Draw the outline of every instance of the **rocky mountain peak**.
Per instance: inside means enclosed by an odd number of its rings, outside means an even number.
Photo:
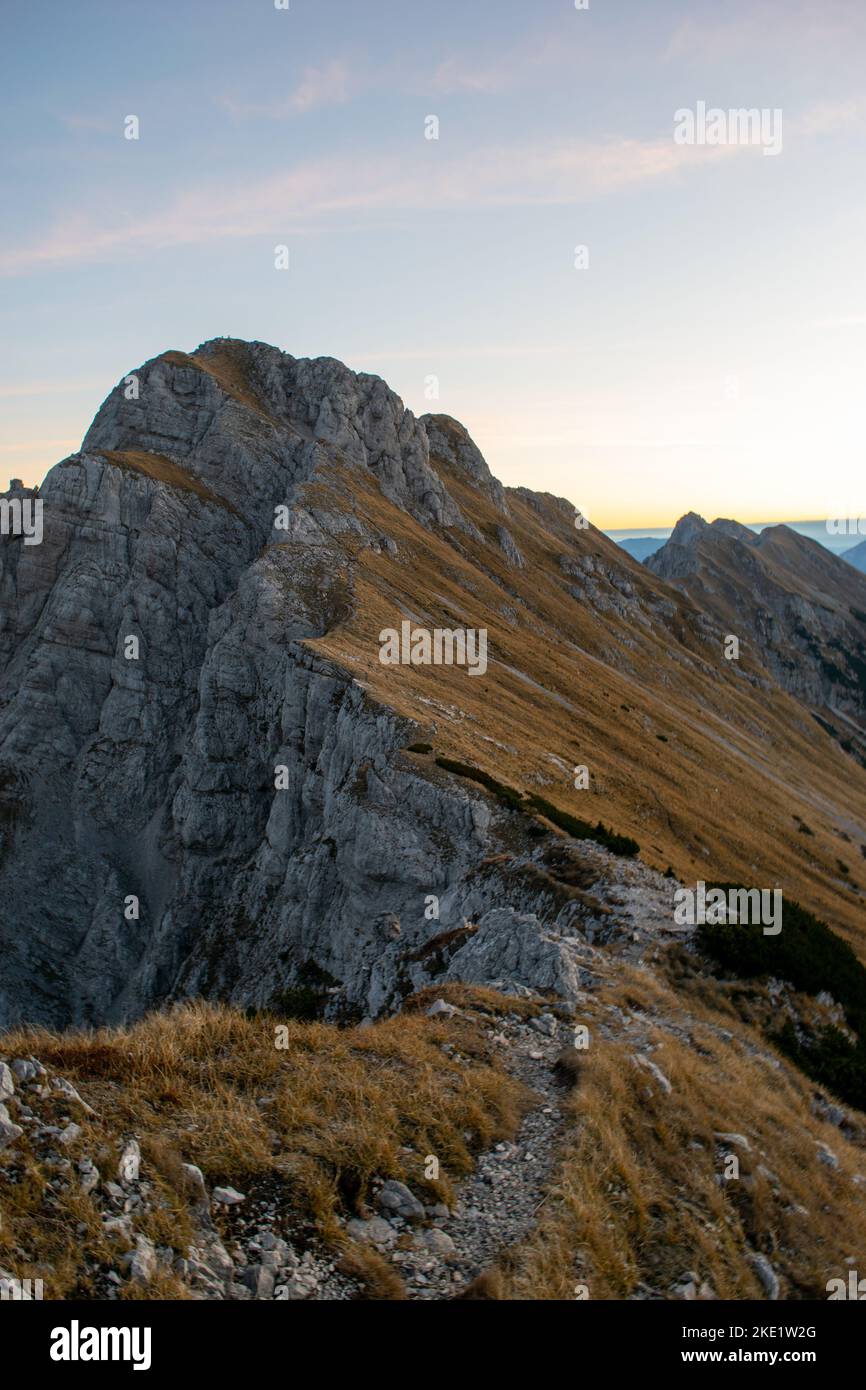
[[[702,611],[594,528],[576,529],[573,504],[519,487],[504,493],[463,426],[441,414],[417,419],[379,378],[353,372],[332,358],[298,359],[265,344],[216,339],[189,353],[169,350],[123,377],[99,410],[80,450],[51,469],[39,491],[45,530],[39,545],[0,535],[0,960],[0,1025],[23,1018],[58,1025],[126,1019],[169,1000],[196,995],[261,1006],[312,983],[332,1014],[377,1015],[427,979],[433,939],[488,922],[461,950],[460,971],[503,967],[515,931],[532,978],[558,970],[560,936],[594,906],[565,892],[544,859],[562,827],[601,837],[615,855],[645,844],[654,864],[703,873],[705,843],[694,838],[691,802],[671,803],[671,787],[706,768],[701,835],[731,845],[753,840],[748,728],[766,726],[795,782],[760,783],[763,825],[787,825],[809,769],[833,748],[818,725],[790,734],[801,715],[753,661],[743,676],[722,661],[710,602]],[[407,624],[431,631],[483,630],[489,659],[474,681],[459,664],[382,663],[380,634]],[[781,831],[761,851],[783,873],[788,849]],[[710,795],[722,774],[744,792],[733,806]],[[594,785],[576,791],[572,767],[590,761]],[[707,708],[726,736],[707,745]],[[647,863],[642,890],[662,891]],[[821,801],[835,814],[832,776]],[[728,874],[747,871],[732,850]],[[845,800],[859,795],[846,775]],[[803,608],[780,619],[803,622]]]
[[[334,358],[298,359],[268,344],[221,338],[204,343],[192,353],[166,351],[124,377],[102,405],[84,439],[83,455],[145,451],[178,464],[212,487],[217,494],[263,525],[266,510],[287,500],[289,490],[313,478],[318,468],[330,464],[373,472],[388,497],[427,524],[461,526],[461,512],[431,465],[428,431],[379,376],[355,373]]]
[[[753,545],[758,543],[759,537],[746,526],[733,519],[716,518],[711,524],[711,529],[715,534],[719,534],[747,545]]]
[[[669,539],[669,544],[684,547],[688,547],[694,544],[705,532],[708,528],[708,523],[698,514],[694,512],[687,512],[677,523]]]

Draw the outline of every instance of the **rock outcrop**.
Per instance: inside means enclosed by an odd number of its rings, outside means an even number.
[[[844,740],[852,737],[866,752],[866,582],[839,558],[815,542],[780,524],[757,534],[737,522],[721,519],[709,524],[692,512],[679,521],[667,543],[644,561],[649,570],[682,590],[727,633],[738,635],[751,654],[781,686],[809,706],[826,711]]]
[[[37,492],[14,485],[6,500],[41,504],[42,536],[0,535],[0,1028],[24,1021],[60,1026],[127,1020],[166,1001],[198,994],[249,1006],[313,1004],[330,1017],[376,1015],[447,968],[453,978],[479,979],[484,972],[569,996],[580,986],[573,937],[607,931],[603,905],[545,867],[542,848],[608,788],[630,834],[646,826],[659,864],[674,860],[689,831],[662,800],[671,772],[646,757],[645,729],[669,713],[673,687],[696,717],[682,726],[703,740],[702,709],[712,707],[734,744],[742,735],[742,683],[712,664],[703,616],[592,528],[576,529],[572,504],[524,489],[503,490],[462,425],[440,414],[417,419],[379,378],[355,374],[334,359],[298,360],[264,344],[216,340],[190,354],[168,351],[122,379],[99,410],[79,452],[54,466]],[[386,669],[378,659],[379,631],[407,620],[441,627],[498,625],[499,640],[480,679],[443,667],[427,685],[411,666]],[[436,758],[441,745],[545,795],[542,822],[523,794],[486,789]],[[480,930],[459,956],[429,946],[470,921]],[[598,785],[576,794],[570,766],[591,751]],[[783,763],[789,709],[771,713]],[[866,795],[866,784],[839,781],[841,802]],[[681,754],[688,777],[701,761],[702,743]],[[790,788],[780,785],[777,813],[790,821]],[[795,757],[825,737],[816,729],[797,741]],[[835,817],[834,786],[826,786],[820,806]],[[636,729],[631,747],[622,734],[623,710]],[[657,892],[657,874],[646,871],[646,902]],[[748,556],[770,556],[764,537]],[[764,718],[764,692],[748,718]]]

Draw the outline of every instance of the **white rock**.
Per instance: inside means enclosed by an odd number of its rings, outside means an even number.
[[[656,1064],[649,1058],[641,1054],[633,1054],[633,1060],[650,1072],[666,1094],[672,1093],[672,1084]]]
[[[11,1121],[5,1105],[0,1104],[0,1152],[23,1135],[24,1131],[21,1127]]]
[[[757,1276],[766,1293],[768,1300],[775,1301],[779,1298],[780,1285],[778,1277],[766,1257],[762,1254],[750,1255],[750,1260]]]
[[[241,1203],[246,1200],[246,1196],[231,1187],[219,1187],[214,1189],[212,1196],[214,1202],[226,1206],[233,1206]]]
[[[157,1267],[157,1261],[156,1252],[153,1244],[146,1236],[138,1234],[134,1251],[127,1253],[122,1259],[121,1263],[127,1270],[132,1281],[142,1285],[150,1282],[156,1273]]]
[[[751,1151],[751,1145],[747,1138],[742,1135],[734,1133],[715,1132],[714,1137],[717,1142],[725,1145],[738,1147],[748,1152]]]
[[[438,999],[427,1011],[427,1015],[432,1017],[440,1015],[444,1015],[450,1017],[456,1014],[458,1010],[455,1006],[442,999]]]
[[[82,1106],[87,1114],[94,1115],[95,1111],[82,1098],[78,1092],[67,1079],[58,1077],[54,1079],[53,1084],[54,1089],[59,1092],[67,1098]]]

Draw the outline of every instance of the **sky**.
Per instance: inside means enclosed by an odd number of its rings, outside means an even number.
[[[297,356],[328,355],[385,378],[414,412],[440,411],[462,420],[502,481],[565,495],[601,528],[670,526],[685,511],[759,521],[866,515],[866,276],[866,3],[858,0],[587,0],[326,0],[150,0],[143,6],[108,0],[0,0],[0,475],[34,483],[79,444],[102,399],[125,373],[168,348],[190,350],[215,335],[266,340]],[[722,142],[683,141],[683,111],[707,110],[764,112],[765,137],[745,139],[722,120]],[[276,246],[288,248],[289,269],[277,269]]]

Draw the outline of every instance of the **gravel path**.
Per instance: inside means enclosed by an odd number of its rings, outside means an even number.
[[[457,1297],[481,1274],[492,1266],[502,1251],[522,1239],[533,1227],[553,1168],[563,1121],[562,1104],[567,1093],[552,1070],[559,1054],[572,1039],[569,1027],[548,1014],[525,1023],[514,1015],[494,1023],[491,1036],[508,1071],[533,1091],[536,1103],[525,1116],[514,1141],[498,1144],[480,1156],[472,1173],[457,1185],[456,1200],[450,1213],[442,1206],[426,1209],[431,1225],[421,1230],[399,1214],[350,1223],[349,1231],[356,1239],[369,1240],[392,1264],[403,1280],[409,1300],[439,1300]]]

